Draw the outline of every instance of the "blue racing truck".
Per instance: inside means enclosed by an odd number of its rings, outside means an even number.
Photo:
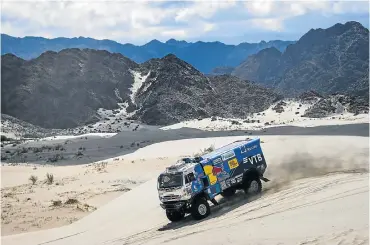
[[[199,220],[207,217],[210,213],[210,207],[208,200],[215,205],[219,205],[215,198],[219,194],[225,197],[229,197],[235,194],[236,190],[240,189],[249,194],[257,194],[261,192],[262,185],[261,180],[266,182],[270,180],[263,177],[265,171],[267,166],[261,147],[259,138],[236,141],[199,157],[192,157],[180,159],[177,163],[169,167],[162,173],[158,177],[157,187],[160,201],[160,205],[166,212],[167,218],[171,221],[179,221],[189,212],[195,220]]]

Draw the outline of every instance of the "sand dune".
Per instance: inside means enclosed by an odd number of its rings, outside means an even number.
[[[201,222],[195,222],[190,217],[176,224],[169,223],[159,205],[156,188],[156,175],[177,156],[190,155],[212,144],[217,147],[243,137],[224,137],[181,140],[154,144],[138,150],[130,155],[122,156],[128,163],[113,163],[112,159],[108,164],[118,164],[114,171],[116,177],[120,175],[134,178],[145,176],[146,182],[121,195],[83,218],[67,226],[51,229],[2,237],[2,244],[148,244],[187,244],[191,243],[214,244],[367,244],[369,240],[369,226],[368,215],[369,195],[368,170],[369,148],[368,137],[340,136],[262,136],[262,147],[269,165],[266,174],[272,181],[264,185],[264,194],[255,200],[248,200],[241,193],[231,200],[220,200],[221,206],[213,207],[211,216]],[[147,159],[138,166],[133,165],[140,159]],[[165,158],[169,159],[156,162],[152,159]]]

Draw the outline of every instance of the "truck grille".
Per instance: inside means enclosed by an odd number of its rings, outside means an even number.
[[[163,196],[163,200],[166,201],[176,200],[180,199],[181,196],[179,195],[172,195],[174,194],[170,195]]]
[[[160,204],[161,207],[165,209],[178,209],[185,205],[186,202],[185,201],[175,202],[171,201],[173,202],[169,201],[171,202],[165,202],[162,204]]]

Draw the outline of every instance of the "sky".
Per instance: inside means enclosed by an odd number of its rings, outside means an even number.
[[[206,1],[202,0],[194,1],[145,1],[141,0],[131,1],[105,1],[101,0],[57,1],[24,1],[2,0],[1,11],[1,33],[19,37],[30,36],[40,36],[48,38],[63,37],[89,37],[97,39],[108,39],[123,43],[144,44],[154,39],[164,42],[172,38],[179,40],[193,41],[218,41],[230,44],[237,44],[243,42],[258,42],[262,40],[298,40],[301,36],[312,28],[327,28],[337,23],[344,23],[348,21],[357,21],[369,29],[369,1],[329,1],[325,0],[305,1],[266,1],[262,0],[250,1]]]

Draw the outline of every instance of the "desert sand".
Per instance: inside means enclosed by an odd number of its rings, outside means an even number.
[[[151,171],[160,170],[172,159],[164,158],[126,160],[123,158],[114,158],[86,165],[70,166],[59,166],[46,165],[24,164],[17,166],[2,166],[1,170],[2,194],[2,235],[7,235],[52,228],[69,224],[85,216],[125,192],[150,179],[153,175],[143,172],[149,160]],[[51,173],[54,179],[52,183],[48,183],[46,175]],[[34,176],[38,179],[33,185],[30,176]]]
[[[11,223],[2,226],[3,231],[9,233],[20,233],[20,230],[12,231],[12,223],[25,225],[30,232],[6,236],[2,235],[2,244],[147,244],[189,244],[190,242],[206,244],[367,244],[369,240],[369,184],[368,180],[369,138],[350,136],[261,136],[263,150],[269,165],[265,176],[272,180],[264,184],[262,197],[250,201],[240,192],[231,200],[218,199],[222,205],[212,208],[212,213],[207,219],[197,222],[188,217],[179,223],[173,224],[168,221],[159,205],[156,188],[156,175],[180,156],[190,155],[213,144],[215,148],[246,136],[178,140],[154,144],[140,149],[119,159],[109,159],[106,167],[98,171],[97,164],[63,167],[48,167],[16,166],[2,167],[2,176],[8,176],[2,179],[2,205],[10,204],[14,206],[13,215],[9,212]],[[41,182],[47,172],[53,172],[57,184],[48,185]],[[24,201],[28,197],[46,210],[44,214]],[[51,200],[58,195],[63,204],[59,207],[48,207]],[[9,197],[3,197],[4,193],[15,188],[18,202]],[[39,182],[32,186],[27,180],[30,174],[39,175]],[[80,203],[69,206],[63,203],[70,197],[76,198]],[[39,226],[31,226],[30,218],[35,222],[35,215],[42,216]],[[85,204],[98,209],[94,210],[78,210]],[[22,190],[34,189],[33,193],[21,194]],[[54,215],[67,218],[58,223]],[[114,188],[130,188],[130,191],[122,191]],[[51,221],[45,220],[47,216],[52,216]],[[18,186],[14,179],[20,180]]]

